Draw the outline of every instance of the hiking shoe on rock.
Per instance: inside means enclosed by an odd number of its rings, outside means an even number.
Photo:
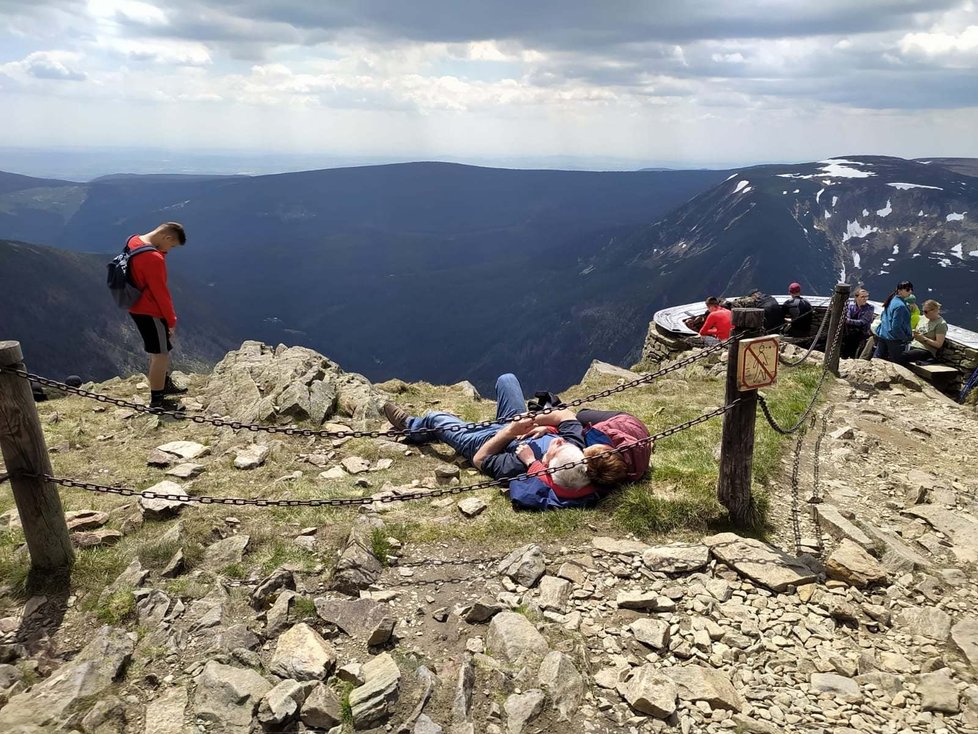
[[[396,430],[403,430],[407,428],[407,423],[410,416],[407,412],[392,402],[386,402],[383,407],[383,411],[386,418]]]
[[[165,384],[163,389],[165,395],[182,395],[188,392],[187,388],[183,388],[179,387],[173,382],[172,377],[168,374],[166,377]]]
[[[154,411],[182,411],[183,409],[181,405],[174,401],[163,398],[158,400],[151,400],[149,407]]]

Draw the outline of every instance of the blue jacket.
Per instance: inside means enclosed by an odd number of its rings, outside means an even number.
[[[881,339],[909,343],[913,337],[910,319],[910,311],[903,299],[895,295],[892,299],[882,315],[878,335]]]

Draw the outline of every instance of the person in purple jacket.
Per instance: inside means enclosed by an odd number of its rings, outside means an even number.
[[[858,288],[855,292],[853,300],[847,307],[845,314],[845,326],[840,354],[843,359],[853,359],[862,351],[863,346],[871,333],[870,328],[875,316],[875,309],[873,305],[868,303],[869,293],[865,288]]]

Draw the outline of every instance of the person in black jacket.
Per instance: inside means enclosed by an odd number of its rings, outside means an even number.
[[[753,308],[760,308],[764,310],[764,330],[768,333],[772,333],[778,330],[784,326],[784,318],[781,305],[773,296],[763,294],[760,289],[752,289],[749,293],[750,298],[753,299]]]
[[[790,298],[782,304],[782,317],[790,322],[785,336],[796,338],[803,338],[810,335],[813,310],[810,302],[801,295],[801,284],[794,282],[789,285],[789,292]]]

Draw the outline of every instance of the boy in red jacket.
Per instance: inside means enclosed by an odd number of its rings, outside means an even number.
[[[130,237],[126,247],[131,251],[147,245],[154,247],[156,251],[148,251],[131,258],[129,268],[132,281],[143,293],[128,311],[143,339],[145,350],[150,356],[148,374],[151,393],[150,407],[171,410],[176,409],[177,405],[164,399],[165,394],[176,394],[186,391],[177,388],[169,378],[168,371],[177,319],[167,283],[166,255],[171,249],[186,244],[186,234],[183,226],[175,222],[165,222],[150,232]]]

